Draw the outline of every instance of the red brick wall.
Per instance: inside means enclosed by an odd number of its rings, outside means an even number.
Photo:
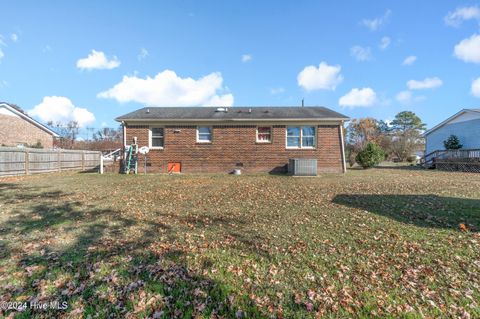
[[[318,172],[343,172],[343,165],[340,130],[341,126],[337,125],[317,125],[317,148],[310,150],[296,150],[286,149],[286,125],[272,125],[272,143],[256,143],[256,125],[213,125],[213,131],[212,144],[196,143],[196,126],[190,125],[166,125],[164,129],[164,150],[151,149],[148,155],[148,161],[150,165],[147,170],[153,172],[167,172],[167,162],[180,162],[182,166],[182,172],[230,172],[237,167],[237,163],[243,163],[242,170],[246,172],[262,172],[283,171],[290,158],[316,158],[318,162]],[[145,125],[126,125],[126,137],[127,145],[132,143],[133,137],[137,137],[139,147],[149,145],[149,127]],[[143,171],[144,156],[140,155],[139,170]]]
[[[48,149],[53,147],[53,136],[36,126],[21,118],[0,114],[0,145],[12,146],[16,146],[19,144],[25,144],[32,145],[40,141],[44,148]]]

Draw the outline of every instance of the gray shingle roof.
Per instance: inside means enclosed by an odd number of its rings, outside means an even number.
[[[348,117],[325,107],[257,107],[236,107],[229,107],[227,112],[217,111],[217,107],[146,107],[124,115],[117,117],[116,121],[167,120],[229,120],[233,121],[252,120],[293,120],[297,119],[320,120],[348,120]]]

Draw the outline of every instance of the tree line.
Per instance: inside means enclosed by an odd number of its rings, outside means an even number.
[[[424,150],[425,143],[422,134],[427,127],[415,113],[408,111],[404,111],[397,114],[394,119],[389,123],[369,117],[365,118],[351,120],[346,128],[346,147],[347,159],[351,167],[358,162],[361,166],[368,167],[373,166],[382,160],[413,161],[415,157],[415,152]]]
[[[46,124],[61,136],[54,142],[55,147],[65,149],[78,149],[85,150],[108,151],[117,149],[122,147],[123,143],[122,141],[123,137],[122,127],[114,128],[102,128],[93,133],[91,140],[78,140],[80,129],[78,122],[74,121],[70,121],[66,123],[60,122],[53,122],[51,121]]]

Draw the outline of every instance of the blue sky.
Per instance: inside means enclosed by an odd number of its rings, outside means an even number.
[[[391,119],[402,110],[413,110],[431,127],[461,109],[479,107],[480,92],[480,68],[479,3],[452,1],[353,1],[111,1],[85,2],[76,1],[1,1],[2,23],[0,27],[0,100],[17,104],[41,121],[77,119],[86,127],[116,126],[115,117],[147,105],[299,105],[304,97],[306,105],[324,105],[354,118],[370,116],[381,119]]]

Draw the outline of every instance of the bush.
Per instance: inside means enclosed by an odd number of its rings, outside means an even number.
[[[417,161],[417,156],[415,155],[412,155],[408,156],[406,160],[408,161],[406,162],[413,163]]]
[[[42,149],[44,148],[40,141],[38,140],[36,144],[27,145],[27,147],[32,148]]]
[[[450,135],[443,143],[446,150],[454,150],[461,149],[463,146],[460,142],[459,138],[455,135]]]
[[[370,142],[371,143],[368,143],[366,147],[357,154],[356,158],[356,162],[361,166],[364,168],[370,168],[377,165],[383,161],[385,157],[385,154],[382,148],[375,144]]]
[[[356,162],[356,157],[357,153],[356,153],[352,151],[353,152],[350,152],[347,158],[347,160],[349,164],[350,167],[353,167]]]

